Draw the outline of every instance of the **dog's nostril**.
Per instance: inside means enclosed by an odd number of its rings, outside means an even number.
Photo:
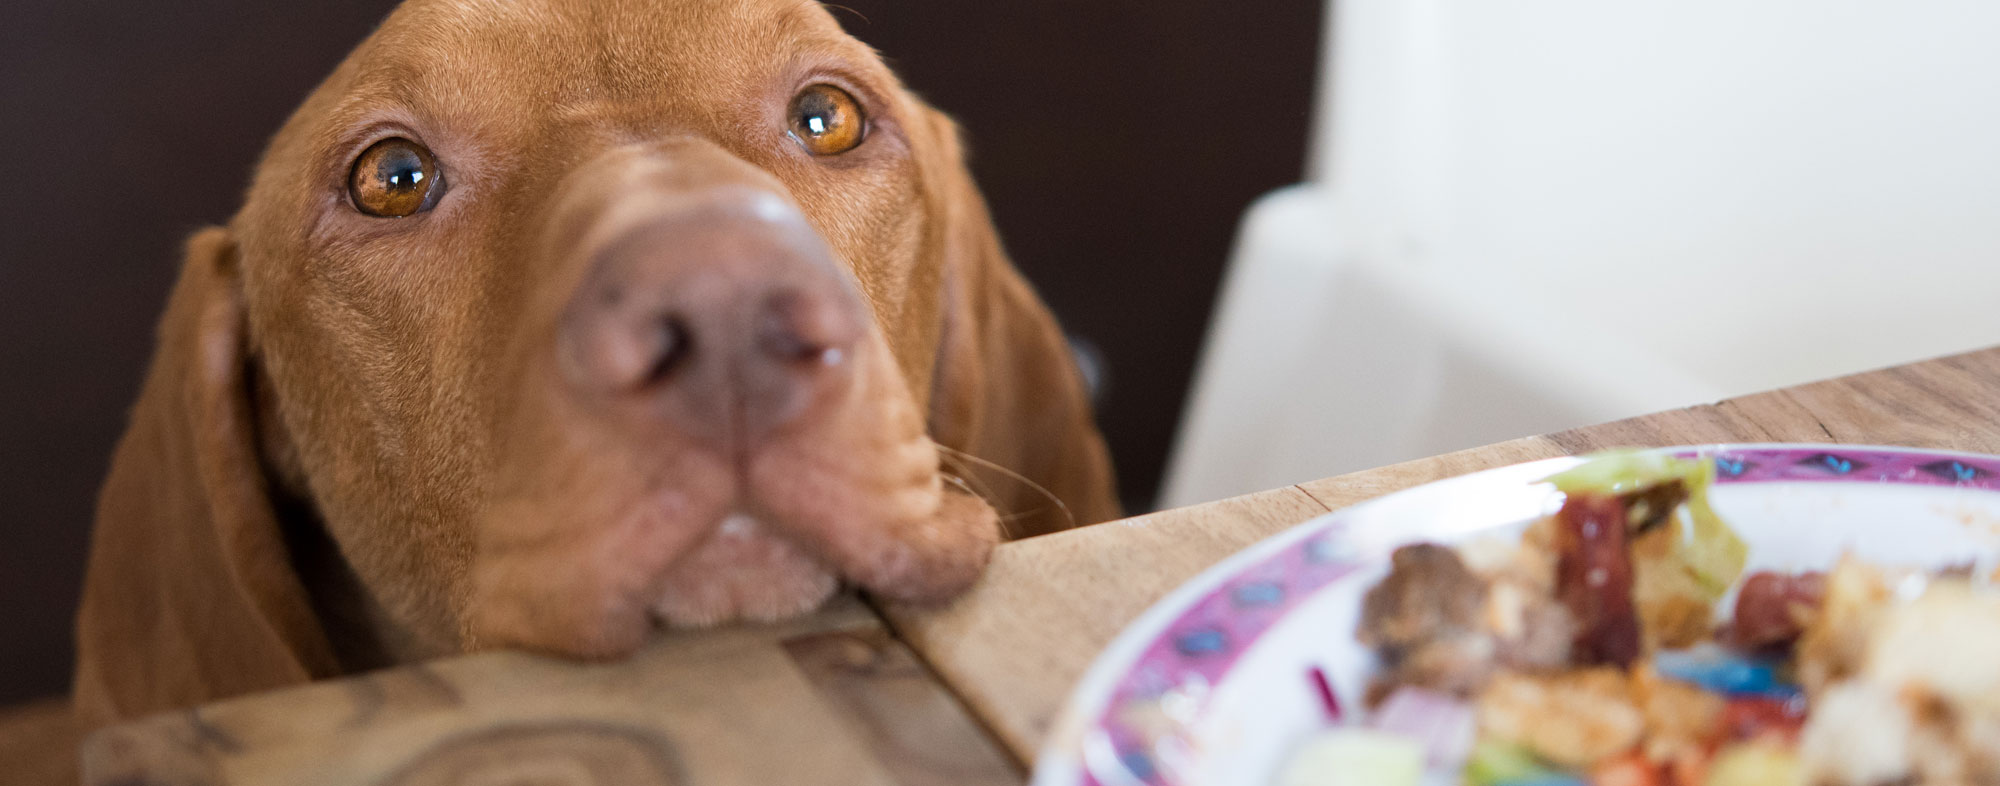
[[[836,365],[842,360],[842,352],[837,348],[827,347],[808,340],[780,325],[780,319],[772,316],[766,316],[766,327],[761,333],[759,344],[761,349],[771,357],[783,361],[802,363],[818,363],[826,365]]]
[[[674,372],[693,351],[692,334],[678,317],[666,317],[653,322],[653,358],[642,379],[642,385],[651,386],[661,382]]]
[[[856,330],[852,318],[824,299],[793,292],[780,292],[767,298],[759,316],[757,339],[759,348],[769,356],[788,363],[836,366],[843,362]]]

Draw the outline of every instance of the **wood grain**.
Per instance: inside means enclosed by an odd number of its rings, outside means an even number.
[[[868,739],[868,746],[897,782],[906,786],[996,786],[1021,783],[1024,774],[908,648],[879,626],[862,629],[836,631],[789,640],[783,645],[806,675],[845,716],[859,721],[854,728]]]
[[[1569,452],[1545,437],[1527,437],[1479,448],[1455,452],[1301,484],[1299,488],[1330,509],[1337,509],[1417,485],[1480,470],[1565,455]]]
[[[92,784],[291,784],[322,786],[472,784],[741,784],[818,783],[860,786],[947,781],[903,777],[911,773],[969,774],[968,782],[995,782],[992,772],[1014,777],[977,727],[858,602],[847,598],[822,614],[788,625],[665,636],[632,659],[616,664],[577,664],[516,653],[480,654],[216,703],[101,731],[84,744],[84,782]],[[829,635],[860,643],[870,653],[866,663],[835,662],[824,656]],[[905,723],[924,728],[918,739],[903,728],[869,729],[870,723]],[[885,762],[898,756],[922,756],[914,762]]]

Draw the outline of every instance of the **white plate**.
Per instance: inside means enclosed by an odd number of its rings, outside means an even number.
[[[1324,708],[1307,676],[1315,667],[1327,675],[1342,705],[1356,707],[1374,662],[1354,637],[1361,595],[1387,572],[1387,556],[1396,546],[1419,541],[1458,541],[1475,534],[1502,533],[1555,510],[1562,496],[1541,480],[1582,460],[1559,458],[1479,472],[1418,487],[1316,518],[1245,549],[1177,588],[1132,622],[1100,655],[1073,692],[1037,762],[1032,786],[1269,784],[1295,745],[1326,723]],[[1931,566],[1970,561],[1989,563],[2000,550],[2000,457],[1886,447],[1819,445],[1730,445],[1663,449],[1681,455],[1712,455],[1719,469],[1712,503],[1750,544],[1750,569],[1826,569],[1845,551],[1854,551],[1877,563]]]

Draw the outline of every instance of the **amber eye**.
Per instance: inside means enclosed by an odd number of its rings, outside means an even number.
[[[438,162],[428,149],[418,143],[402,138],[389,138],[373,144],[357,158],[350,173],[349,190],[353,205],[364,214],[385,217],[406,217],[431,208],[444,191]]]
[[[866,120],[857,102],[849,93],[831,85],[817,84],[806,88],[792,100],[789,111],[790,132],[811,154],[823,156],[834,155],[856,148],[866,135]]]

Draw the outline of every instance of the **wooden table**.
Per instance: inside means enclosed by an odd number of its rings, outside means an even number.
[[[481,654],[233,700],[106,730],[83,746],[90,783],[355,784],[518,783],[829,784],[992,784],[1020,782],[1073,683],[1123,625],[1169,589],[1237,549],[1322,512],[1438,478],[1519,462],[1618,446],[1767,441],[1881,444],[2000,453],[2000,348],[1596,426],[1525,439],[1008,544],[973,592],[945,608],[873,608],[851,598],[795,624],[663,637],[634,660],[616,665],[581,666],[508,653]],[[525,779],[489,780],[498,767]]]

